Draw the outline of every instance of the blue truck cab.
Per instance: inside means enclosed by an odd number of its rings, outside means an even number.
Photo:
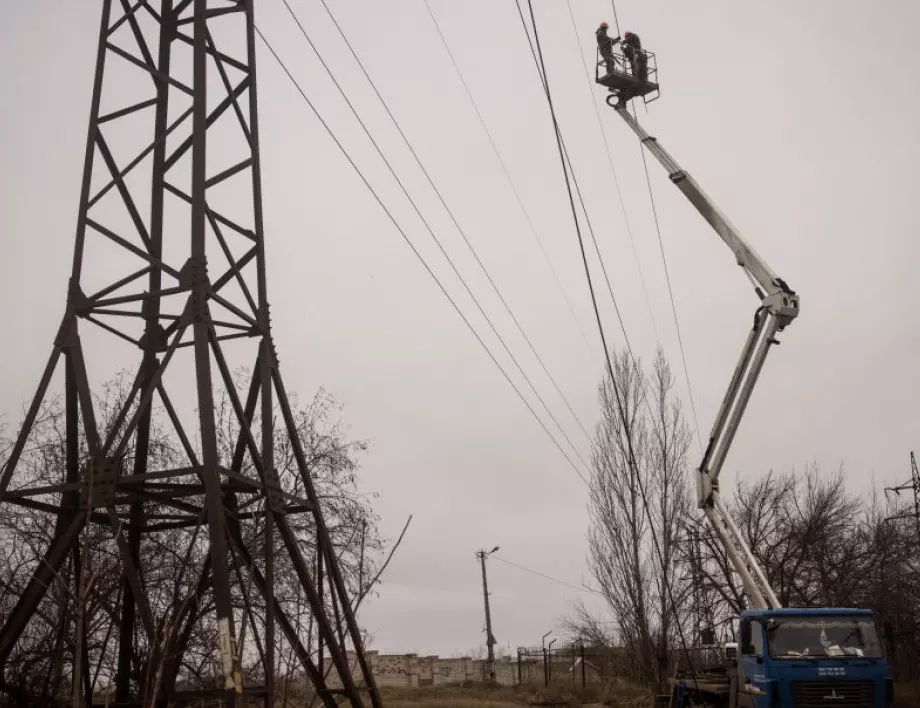
[[[871,611],[862,609],[836,608],[801,608],[793,609],[749,610],[743,612],[738,625],[737,692],[730,703],[741,708],[746,705],[755,708],[887,708],[893,705],[894,693],[888,666]]]

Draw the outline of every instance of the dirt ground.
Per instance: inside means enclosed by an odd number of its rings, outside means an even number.
[[[897,686],[895,690],[895,708],[916,708],[920,703],[920,682],[914,684]]]
[[[627,687],[618,687],[615,692],[601,687],[591,687],[587,689],[552,687],[546,691],[527,687],[497,688],[448,686],[433,688],[405,689],[382,689],[384,704],[387,708],[493,708],[513,708],[542,705],[546,708],[567,706],[631,708],[646,708],[650,705],[649,694],[644,690]]]
[[[638,688],[627,687],[606,688],[590,688],[586,690],[576,690],[551,687],[549,691],[516,688],[496,688],[448,686],[449,687],[407,689],[382,689],[385,708],[515,708],[542,705],[546,708],[566,706],[570,708],[650,708],[651,698],[648,692]],[[914,685],[902,685],[897,688],[895,708],[916,708],[920,703],[920,684]]]

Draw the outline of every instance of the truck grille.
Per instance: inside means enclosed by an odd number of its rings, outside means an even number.
[[[792,694],[795,708],[828,708],[832,706],[844,708],[873,708],[874,702],[874,682],[870,680],[862,681],[853,681],[840,680],[836,681],[792,681]]]

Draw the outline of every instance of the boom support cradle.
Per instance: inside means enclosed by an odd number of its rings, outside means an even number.
[[[690,174],[683,170],[654,137],[650,136],[630,113],[625,105],[613,105],[616,111],[636,134],[641,142],[667,171],[670,179],[680,190],[732,251],[737,262],[755,283],[755,292],[762,301],[755,314],[753,327],[749,334],[711,430],[707,446],[698,471],[698,502],[721,540],[753,606],[759,609],[775,609],[781,606],[762,569],[747,544],[740,530],[727,512],[719,493],[719,475],[770,348],[778,342],[775,337],[799,315],[799,296],[780,279],[746,241]]]

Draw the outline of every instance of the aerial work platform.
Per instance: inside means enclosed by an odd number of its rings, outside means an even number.
[[[624,102],[636,97],[642,97],[646,104],[655,100],[661,95],[657,79],[657,62],[654,53],[644,50],[640,51],[644,59],[644,66],[639,66],[639,59],[634,65],[624,54],[619,45],[614,45],[608,60],[598,48],[595,82],[606,87],[611,93],[606,102],[611,103],[612,98]],[[612,71],[608,71],[608,64],[612,67]]]

